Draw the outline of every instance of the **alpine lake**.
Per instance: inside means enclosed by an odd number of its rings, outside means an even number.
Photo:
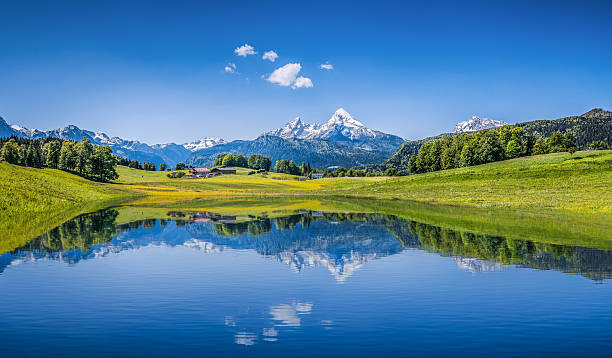
[[[373,202],[298,200],[200,200],[185,202],[164,202],[121,205],[75,217],[22,245],[0,254],[0,342],[3,357],[201,357],[208,356],[289,357],[434,356],[541,357],[612,356],[612,241],[609,217],[574,217],[552,213],[508,213],[502,210],[437,207],[399,201]]]

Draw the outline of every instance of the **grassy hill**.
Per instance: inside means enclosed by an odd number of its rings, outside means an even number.
[[[521,158],[475,166],[402,177],[369,184],[361,183],[335,190],[338,193],[361,195],[365,197],[407,199],[421,202],[479,207],[535,208],[546,209],[560,209],[578,212],[612,212],[612,151],[577,152],[572,159],[568,153],[559,153]]]
[[[134,194],[115,186],[93,182],[63,171],[51,169],[39,169],[23,167],[0,162],[0,219],[0,249],[6,246],[15,247],[14,243],[21,243],[25,240],[39,235],[67,220],[81,213],[97,210],[121,199],[132,196]]]
[[[612,147],[612,112],[599,109],[594,109],[582,115],[567,117],[554,120],[540,120],[518,123],[515,125],[524,128],[526,132],[538,137],[550,137],[555,131],[570,132],[574,134],[577,146],[579,150],[586,149],[592,142],[600,140],[608,144],[608,148]],[[407,171],[409,160],[411,156],[417,154],[420,148],[424,143],[446,137],[456,135],[452,133],[447,133],[418,140],[408,141],[402,144],[383,164],[367,166],[370,171],[383,171],[389,168],[395,168],[400,170]]]

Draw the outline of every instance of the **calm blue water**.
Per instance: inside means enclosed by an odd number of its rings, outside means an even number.
[[[78,218],[0,258],[0,353],[4,357],[57,356],[67,357],[270,356],[314,357],[331,356],[484,356],[510,357],[529,356],[612,356],[612,289],[608,281],[612,271],[612,252],[584,248],[534,244],[452,231],[391,217],[364,215],[339,215],[307,212],[276,220],[258,219],[248,223],[232,223],[233,218],[204,214],[173,214],[178,220],[149,220],[115,226],[116,211],[110,210]]]

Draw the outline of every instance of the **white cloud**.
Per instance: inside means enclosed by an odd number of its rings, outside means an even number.
[[[269,82],[277,84],[281,86],[288,86],[292,85],[295,81],[301,69],[301,65],[298,63],[289,63],[277,69],[271,73],[266,80]]]
[[[328,62],[324,63],[326,64],[321,64],[320,67],[320,69],[325,70],[333,70],[333,65]]]
[[[275,60],[279,57],[277,53],[273,51],[268,51],[263,54],[262,59],[272,61],[270,62],[275,62]]]
[[[227,63],[229,64],[224,68],[225,72],[230,73],[236,73],[237,68],[235,64],[231,63]]]
[[[234,51],[238,56],[247,57],[248,55],[252,55],[256,54],[255,48],[247,44],[244,45],[239,47],[234,50]]]
[[[303,76],[298,77],[298,75],[301,70],[301,64],[297,63],[290,63],[278,68],[269,75],[266,79],[269,82],[280,85],[285,87],[290,86],[294,89],[299,88],[310,88],[314,86],[310,78],[302,77]]]
[[[300,88],[312,88],[313,86],[311,79],[305,77],[299,76],[295,81],[292,86],[293,89]]]

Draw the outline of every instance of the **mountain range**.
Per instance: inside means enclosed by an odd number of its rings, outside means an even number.
[[[51,130],[30,129],[15,125],[10,125],[0,117],[0,137],[8,137],[12,136],[35,139],[46,137],[53,137],[68,140],[81,140],[84,136],[95,144],[109,146],[115,154],[133,160],[152,162],[157,165],[164,163],[172,167],[179,162],[197,166],[211,166],[219,153],[234,153],[247,155],[258,154],[270,156],[272,160],[289,159],[298,162],[310,162],[312,166],[319,168],[334,166],[350,167],[378,163],[382,162],[398,148],[404,141],[401,137],[370,129],[355,119],[345,110],[340,107],[325,124],[305,124],[298,118],[288,123],[283,127],[263,134],[252,140],[237,140],[229,142],[219,138],[203,138],[193,142],[180,144],[172,143],[150,145],[139,141],[112,137],[102,132],[85,130],[73,125]]]
[[[168,143],[151,145],[134,140],[128,140],[117,137],[112,137],[100,131],[92,131],[81,129],[73,124],[62,128],[45,131],[37,129],[30,129],[15,125],[10,125],[0,116],[0,137],[14,137],[35,139],[47,137],[52,137],[67,140],[80,140],[84,137],[88,138],[91,142],[97,145],[108,146],[113,150],[114,154],[133,160],[153,162],[158,165],[164,163],[173,166],[177,163],[186,160],[192,152],[220,144],[226,143],[226,141],[219,138],[204,138],[191,142],[182,144]]]
[[[276,160],[289,159],[297,163],[308,162],[315,168],[325,168],[337,166],[348,167],[378,163],[383,161],[396,150],[405,141],[400,137],[370,129],[355,119],[344,109],[340,107],[325,124],[304,124],[299,117],[289,122],[283,127],[263,134],[253,140],[238,140],[196,151],[187,159],[186,164],[197,166],[208,166],[212,165],[217,155],[224,153],[233,153],[246,155],[259,154],[271,157],[273,164]]]

